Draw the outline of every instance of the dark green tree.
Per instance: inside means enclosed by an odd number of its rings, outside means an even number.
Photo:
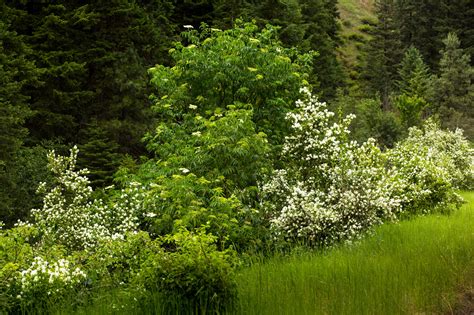
[[[259,2],[255,7],[254,16],[262,27],[263,26],[268,23],[280,27],[279,33],[279,37],[283,44],[288,47],[294,46],[298,46],[303,38],[304,32],[304,28],[301,27],[302,21],[302,13],[298,0],[265,0]]]
[[[81,145],[79,145],[79,152],[77,164],[80,169],[87,168],[89,171],[88,177],[91,181],[92,186],[97,187],[103,187],[112,184],[113,175],[117,169],[120,161],[119,149],[119,145],[110,138],[112,138],[97,121],[92,121],[87,128],[82,129],[80,137],[87,140]]]
[[[316,92],[321,95],[323,99],[331,99],[335,97],[337,88],[343,85],[344,81],[344,75],[340,64],[336,56],[337,47],[340,45],[338,20],[339,16],[337,9],[337,1],[329,0],[300,0],[303,23],[302,27],[304,30],[304,38],[302,43],[297,45],[305,51],[312,50],[318,52],[318,56],[314,59],[313,66],[312,77],[317,79],[318,84],[316,87]]]
[[[400,27],[400,36],[403,47],[407,48],[412,45],[418,48],[427,64],[432,67],[436,66],[438,59],[438,54],[441,42],[441,37],[438,28],[438,23],[441,19],[443,14],[442,9],[445,1],[441,0],[397,0],[397,20]]]
[[[423,58],[419,51],[416,47],[412,46],[406,51],[398,71],[399,79],[397,82],[399,93],[408,95],[409,96],[419,96],[427,101],[431,101],[433,96],[433,79],[428,66],[424,63]]]
[[[436,104],[439,108],[440,117],[442,122],[445,127],[454,128],[459,127],[464,129],[467,137],[472,140],[474,136],[474,88],[472,82],[474,75],[474,70],[470,63],[470,55],[466,54],[460,47],[460,42],[456,34],[450,33],[443,42],[445,47],[441,52],[442,57],[440,61],[440,76],[437,82],[436,89]]]
[[[31,60],[33,52],[25,41],[25,36],[18,34],[11,25],[19,18],[21,11],[14,10],[2,3],[0,7],[0,14],[2,18],[0,22],[0,161],[0,221],[5,222],[9,226],[19,219],[25,219],[31,208],[36,205],[35,191],[42,174],[41,169],[45,164],[40,161],[45,160],[45,156],[38,157],[33,151],[22,147],[28,131],[24,126],[25,120],[32,115],[29,105],[29,97],[26,91],[31,87],[36,87],[40,85],[38,78],[41,72]]]
[[[37,144],[46,139],[58,139],[64,143],[75,143],[87,146],[88,138],[83,130],[88,128],[92,121],[96,121],[107,137],[104,141],[113,147],[115,143],[119,144],[119,152],[137,156],[145,151],[140,140],[153,119],[148,112],[150,106],[147,69],[157,63],[169,64],[168,49],[172,46],[173,34],[176,28],[169,20],[173,10],[173,2],[165,0],[151,0],[135,1],[117,0],[112,2],[100,0],[86,4],[82,1],[68,0],[60,2],[52,1],[10,1],[8,7],[21,13],[11,26],[23,36],[34,52],[32,58],[42,70],[41,79],[44,84],[40,86],[32,86],[25,92],[30,98],[30,105],[35,114],[26,121],[29,131],[28,144]],[[104,160],[109,155],[104,152]]]
[[[27,133],[27,129],[23,125],[27,117],[31,116],[32,113],[29,107],[29,97],[25,91],[28,86],[37,85],[40,72],[34,63],[30,59],[32,52],[25,42],[25,38],[11,29],[11,20],[15,18],[15,11],[2,4],[0,8],[0,12],[3,18],[0,22],[0,121],[0,166],[11,159],[11,157],[21,146]]]
[[[400,36],[403,46],[407,48],[412,45],[416,46],[420,51],[429,67],[437,71],[438,62],[441,57],[439,53],[443,46],[442,41],[449,32],[457,33],[461,40],[463,46],[460,47],[467,49],[467,52],[472,54],[474,38],[474,32],[472,28],[472,21],[474,18],[474,2],[467,0],[452,1],[450,0],[396,0],[396,18],[400,27]]]
[[[363,76],[366,81],[369,95],[379,94],[381,98],[383,107],[386,111],[391,108],[390,96],[393,91],[395,86],[395,82],[398,78],[397,68],[402,59],[403,53],[402,45],[400,37],[400,31],[398,23],[396,19],[396,12],[395,0],[379,0],[375,2],[375,8],[378,19],[378,21],[372,32],[373,37],[368,45],[366,58]]]

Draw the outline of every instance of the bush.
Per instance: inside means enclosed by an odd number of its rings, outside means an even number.
[[[372,139],[360,146],[355,142],[348,139],[348,125],[353,117],[349,116],[338,123],[329,122],[335,114],[327,110],[325,103],[321,103],[307,92],[307,100],[297,102],[297,111],[286,116],[292,125],[292,133],[287,137],[283,147],[283,154],[286,158],[287,168],[275,172],[273,176],[263,187],[266,197],[265,205],[277,234],[287,239],[302,241],[320,245],[327,245],[342,240],[358,237],[361,232],[380,222],[385,218],[393,218],[395,212],[399,211],[399,201],[387,198],[393,183],[385,180],[384,156]]]
[[[232,307],[237,295],[234,273],[234,269],[238,261],[235,252],[230,249],[219,251],[215,245],[216,237],[206,233],[204,228],[192,232],[183,229],[178,232],[163,239],[164,245],[167,250],[149,258],[142,266],[142,278],[148,290],[158,292],[162,298],[163,309],[174,314],[192,310],[197,313],[220,313]]]
[[[461,200],[454,190],[466,186],[473,179],[472,160],[472,154],[469,143],[463,136],[459,129],[454,132],[440,129],[437,123],[430,119],[425,122],[421,129],[416,127],[410,128],[408,137],[396,145],[394,149],[387,152],[388,165],[391,169],[391,174],[402,184],[391,194],[398,195],[403,201],[404,210],[412,213],[424,213],[432,211],[448,209],[452,205],[459,205]]]
[[[75,146],[72,150],[69,157],[57,156],[52,150],[48,155],[48,167],[54,176],[54,181],[49,190],[45,182],[41,183],[38,192],[44,194],[42,209],[33,209],[32,212],[36,226],[40,231],[45,242],[49,244],[62,244],[71,249],[93,248],[100,239],[122,237],[125,232],[138,228],[138,218],[141,207],[142,198],[139,196],[140,192],[137,187],[130,187],[122,191],[119,197],[107,204],[100,199],[93,199],[89,180],[83,175],[87,174],[87,170],[75,171],[78,150]]]
[[[269,25],[260,32],[257,25],[236,20],[234,28],[223,31],[203,26],[201,32],[194,30],[183,33],[184,39],[190,44],[186,46],[178,42],[175,48],[169,51],[175,65],[171,68],[160,65],[150,69],[151,83],[156,87],[155,104],[154,108],[164,121],[180,122],[182,114],[193,111],[206,118],[217,109],[224,110],[229,106],[237,103],[248,104],[253,111],[253,120],[257,127],[257,131],[266,133],[271,144],[280,144],[288,129],[283,116],[292,108],[297,96],[300,85],[308,85],[308,79],[313,53],[299,54],[296,49],[285,49],[278,40],[277,29]]]
[[[33,258],[33,249],[30,243],[37,237],[37,229],[31,226],[24,225],[6,230],[0,230],[0,305],[7,311],[18,305],[20,301],[17,297],[17,293],[14,286],[15,280],[17,279],[19,271],[27,266]]]
[[[29,267],[20,271],[15,281],[14,286],[17,292],[16,298],[20,301],[21,308],[26,309],[31,309],[53,305],[65,297],[72,294],[81,286],[85,284],[87,276],[81,268],[72,264],[68,259],[60,259],[56,261],[48,261],[39,256],[36,256]]]

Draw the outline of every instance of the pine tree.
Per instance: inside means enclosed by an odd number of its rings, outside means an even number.
[[[317,51],[319,55],[313,60],[313,65],[312,78],[317,79],[318,85],[316,91],[320,91],[323,99],[331,99],[335,97],[337,88],[342,85],[344,80],[341,66],[336,56],[336,51],[340,42],[339,35],[339,27],[337,20],[339,16],[336,5],[338,1],[314,0],[300,0],[303,19],[303,26],[305,31],[303,44],[298,45],[305,51],[313,50]]]
[[[404,48],[408,48],[412,45],[418,48],[427,63],[430,67],[435,67],[439,58],[438,53],[441,41],[437,27],[437,20],[442,14],[442,0],[397,0],[397,20],[400,27],[401,42]]]
[[[383,108],[386,110],[390,109],[390,96],[394,89],[395,82],[398,78],[397,68],[402,59],[402,53],[403,49],[400,37],[400,30],[396,18],[396,9],[395,0],[379,0],[375,2],[375,10],[378,18],[378,22],[372,32],[373,37],[368,46],[367,51],[367,56],[363,72],[363,78],[367,81],[368,93],[372,95],[379,94],[381,98]]]
[[[438,61],[440,57],[439,51],[443,48],[443,41],[449,32],[456,33],[461,43],[460,47],[464,49],[467,54],[473,57],[474,51],[474,29],[472,26],[472,21],[474,21],[474,2],[470,0],[459,0],[455,1],[445,0],[439,0],[440,4],[440,15],[435,17],[434,26],[438,33],[436,42],[438,50]]]
[[[449,32],[457,33],[461,40],[463,47],[469,50],[467,52],[472,54],[474,39],[474,32],[472,28],[472,22],[474,19],[474,2],[467,0],[396,0],[396,18],[400,27],[400,34],[403,47],[407,48],[411,45],[417,46],[429,67],[437,71],[438,62],[440,58],[439,52],[443,46],[443,40]]]
[[[422,56],[417,48],[412,45],[405,53],[404,57],[400,65],[398,72],[400,79],[396,82],[400,93],[410,96],[417,96],[422,98],[427,101],[432,100],[433,86],[432,77],[429,68],[424,62]]]
[[[0,22],[0,83],[0,165],[11,159],[11,157],[21,146],[27,133],[27,129],[23,125],[27,117],[31,116],[31,111],[28,104],[29,98],[24,89],[29,85],[39,84],[38,79],[39,71],[30,59],[31,51],[24,41],[24,37],[11,30],[10,20],[15,19],[15,11],[10,9],[3,4],[0,8],[0,13],[4,18]]]
[[[15,30],[23,36],[34,52],[32,58],[42,70],[41,80],[45,83],[40,86],[30,86],[25,93],[32,98],[30,103],[35,115],[28,119],[26,125],[30,132],[28,139],[29,144],[37,144],[46,139],[58,139],[64,143],[79,143],[85,145],[88,140],[83,131],[93,121],[99,121],[109,138],[107,143],[119,143],[121,153],[129,153],[137,156],[145,151],[140,140],[152,119],[148,112],[150,106],[147,69],[157,63],[169,64],[168,49],[172,46],[173,34],[175,27],[169,20],[172,14],[173,6],[171,0],[149,0],[135,1],[119,0],[111,2],[102,0],[94,1],[88,4],[78,0],[52,1],[28,1],[12,2],[8,6],[22,13],[13,25]]]
[[[38,78],[41,72],[31,60],[32,51],[25,41],[25,37],[14,31],[12,25],[19,17],[21,11],[14,10],[2,3],[0,7],[0,14],[2,18],[0,22],[0,220],[9,225],[20,219],[24,219],[35,202],[36,179],[41,176],[41,161],[30,153],[34,151],[22,147],[28,131],[24,126],[24,121],[33,114],[29,106],[29,97],[26,91],[28,87],[40,85]]]
[[[87,168],[89,171],[88,177],[94,187],[104,187],[112,184],[113,175],[117,168],[120,161],[119,148],[118,144],[109,139],[112,138],[107,134],[103,127],[96,121],[92,121],[87,128],[83,129],[82,132],[81,138],[88,139],[81,145],[79,145],[79,152],[77,164],[79,168]]]
[[[297,0],[263,0],[255,7],[255,17],[261,26],[265,26],[268,23],[281,28],[279,32],[279,38],[286,47],[297,46],[303,38],[304,33],[304,29],[301,28],[302,20],[302,15],[300,5]]]
[[[437,83],[436,92],[436,99],[442,122],[445,127],[454,128],[459,127],[465,129],[466,135],[469,139],[474,139],[474,88],[472,82],[474,75],[474,69],[470,64],[470,55],[466,54],[460,47],[460,42],[456,34],[450,33],[443,42],[445,47],[441,52],[442,57],[440,61],[440,77]]]

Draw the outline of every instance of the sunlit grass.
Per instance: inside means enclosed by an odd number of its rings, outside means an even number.
[[[449,216],[433,215],[417,218],[397,224],[388,224],[380,227],[374,231],[373,235],[351,246],[341,246],[322,253],[311,253],[305,252],[287,257],[275,258],[263,263],[258,263],[241,271],[238,280],[239,286],[241,314],[390,314],[441,313],[449,311],[455,303],[456,293],[468,272],[474,269],[474,193],[466,193],[462,195],[471,203]]]

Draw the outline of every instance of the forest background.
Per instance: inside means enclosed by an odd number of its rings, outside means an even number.
[[[236,19],[253,20],[262,28],[268,23],[279,27],[278,35],[284,47],[295,47],[301,52],[316,51],[308,81],[321,100],[329,102],[332,109],[340,114],[355,113],[357,117],[351,128],[354,139],[363,140],[373,136],[382,146],[389,147],[406,134],[407,127],[417,125],[428,116],[438,116],[444,127],[462,127],[470,140],[474,137],[472,72],[473,32],[472,26],[474,8],[471,1],[414,1],[335,1],[331,0],[199,1],[92,1],[3,1],[0,8],[1,76],[2,80],[0,99],[0,219],[8,225],[27,217],[29,210],[40,205],[40,199],[35,193],[37,183],[47,178],[46,151],[53,149],[64,154],[74,143],[79,146],[78,166],[91,170],[90,177],[95,188],[110,186],[118,167],[150,154],[145,148],[142,138],[161,118],[150,110],[153,102],[148,96],[154,92],[147,70],[157,64],[172,66],[174,61],[168,52],[180,38],[179,34],[190,26],[198,30],[202,22],[214,28],[225,29],[232,27]]]

